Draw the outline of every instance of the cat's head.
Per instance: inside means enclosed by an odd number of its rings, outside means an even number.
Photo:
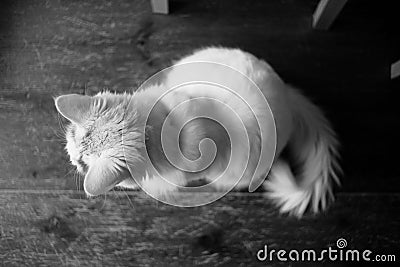
[[[132,177],[130,170],[137,171],[138,175],[142,175],[143,163],[142,152],[144,145],[142,128],[138,123],[137,114],[133,108],[129,95],[118,95],[106,92],[92,97],[88,96],[73,94],[59,96],[55,100],[55,104],[58,111],[61,115],[72,123],[67,127],[66,136],[67,142],[66,149],[70,157],[71,163],[76,166],[79,172],[85,176],[84,183],[84,190],[88,195],[93,196],[105,193],[119,183]]]

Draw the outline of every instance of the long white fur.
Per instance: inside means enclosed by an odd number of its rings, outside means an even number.
[[[329,123],[320,110],[300,93],[283,82],[268,64],[250,54],[237,49],[211,47],[197,51],[176,63],[180,64],[197,61],[215,62],[232,67],[250,78],[261,90],[267,99],[274,116],[277,134],[276,158],[268,178],[264,184],[267,197],[273,200],[283,213],[287,212],[301,217],[308,207],[314,212],[325,209],[329,201],[333,200],[332,183],[339,183],[338,174],[340,170],[338,163],[338,142]],[[71,162],[81,170],[80,159],[89,167],[85,178],[87,195],[102,194],[117,184],[124,187],[136,187],[135,183],[130,175],[134,175],[145,190],[153,194],[166,195],[177,189],[162,179],[148,168],[150,163],[144,160],[144,135],[142,131],[145,119],[142,113],[153,104],[160,92],[167,90],[170,84],[179,83],[182,73],[172,69],[168,75],[164,85],[154,86],[133,94],[118,95],[105,92],[90,98],[73,95],[62,96],[56,99],[56,105],[59,112],[73,123],[67,133],[67,150],[71,158]],[[257,150],[260,146],[260,134],[257,130],[254,115],[229,96],[206,87],[192,86],[183,92],[177,93],[163,99],[161,109],[153,119],[150,134],[150,153],[162,175],[179,186],[194,178],[174,169],[162,156],[161,145],[154,134],[159,130],[170,109],[180,101],[198,96],[215,96],[240,113],[248,130],[251,149]],[[189,154],[196,155],[198,142],[210,133],[222,147],[222,156],[217,157],[213,167],[195,178],[211,179],[224,167],[227,159],[224,155],[225,140],[219,139],[222,135],[216,130],[199,121],[188,128],[184,143]],[[254,112],[261,116],[269,110],[247,85],[243,84],[236,91],[241,95],[246,95]],[[240,82],[236,77],[226,77],[220,74],[220,68],[208,68],[206,75],[222,81],[235,83]],[[298,168],[298,174],[294,176],[290,165],[279,156],[286,147]],[[223,179],[217,183],[217,187],[230,187],[233,181],[229,179]],[[244,177],[236,188],[248,187],[249,177]],[[190,117],[193,111],[188,108],[177,121]],[[250,157],[250,164],[255,164],[258,159]],[[215,108],[210,104],[196,108]],[[236,170],[232,170],[231,176],[237,175]],[[257,174],[262,178],[267,172]],[[240,157],[236,165],[240,166],[241,161]],[[133,172],[127,172],[128,165]],[[71,134],[73,127],[76,135]],[[108,170],[106,166],[114,166]]]

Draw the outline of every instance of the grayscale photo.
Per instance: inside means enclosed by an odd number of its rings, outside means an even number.
[[[400,260],[400,184],[397,160],[397,130],[400,78],[400,38],[394,1],[346,0],[114,0],[5,0],[0,2],[0,266],[395,266]]]

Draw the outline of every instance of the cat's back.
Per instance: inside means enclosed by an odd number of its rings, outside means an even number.
[[[253,108],[261,107],[261,113],[265,108],[265,102],[260,97],[256,90],[261,92],[269,102],[272,110],[286,108],[287,91],[287,87],[268,63],[247,52],[235,48],[209,47],[197,51],[183,58],[177,62],[168,73],[166,82],[167,88],[172,88],[188,82],[199,81],[207,81],[216,84],[221,85],[234,91],[239,95],[245,98]],[[232,102],[232,96],[229,92],[222,90],[218,90],[200,83],[190,86],[186,86],[185,92],[193,97],[200,96],[208,96],[212,97],[218,94],[219,99],[226,99],[222,102]]]
[[[292,121],[292,116],[289,99],[290,90],[268,63],[247,52],[237,49],[218,47],[211,47],[199,50],[183,58],[176,63],[167,76],[166,88],[173,88],[182,84],[195,81],[209,81],[215,85],[194,82],[173,93],[167,100],[171,106],[175,106],[180,97],[194,98],[195,97],[209,97],[217,99],[224,103],[233,110],[239,113],[248,126],[253,123],[253,114],[260,116],[264,116],[272,110],[277,127],[277,131],[284,143],[288,137],[287,135],[291,132],[290,122]],[[230,90],[234,90],[238,96],[246,101],[246,104],[240,99],[231,94]],[[221,89],[224,87],[230,89],[228,90]],[[268,100],[268,105],[264,100]],[[215,112],[219,112],[217,107]],[[199,64],[193,62],[200,62]],[[265,99],[261,96],[264,95]]]
[[[235,48],[213,47],[209,47],[194,51],[193,53],[179,60],[174,64],[181,64],[193,62],[211,62],[224,65],[234,69],[245,75],[249,76],[254,76],[254,72],[263,70],[264,74],[273,74],[275,73],[269,64],[264,61],[257,58],[253,55],[249,53],[239,49]],[[209,72],[213,71],[212,67]]]
[[[175,63],[180,64],[199,61],[213,62],[229,66],[241,72],[247,72],[247,69],[251,68],[252,65],[256,63],[257,60],[254,56],[239,49],[228,48],[218,47],[209,47],[194,51],[192,54],[187,56]]]
[[[200,77],[205,77],[211,81],[226,85],[232,85],[232,88],[240,88],[241,91],[248,87],[245,83],[249,82],[242,77],[247,77],[258,86],[266,97],[273,97],[278,89],[282,93],[283,82],[270,65],[266,62],[245,51],[235,48],[213,47],[209,47],[198,50],[174,63],[181,66],[172,68],[168,75],[167,81],[167,85],[178,84],[185,81],[196,80]],[[186,64],[194,62],[206,62],[202,64]],[[238,73],[244,74],[241,78]]]

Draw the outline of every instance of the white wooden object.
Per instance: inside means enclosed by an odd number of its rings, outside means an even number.
[[[168,0],[151,0],[152,12],[155,13],[163,14],[167,14],[169,13],[169,9]]]
[[[325,30],[329,28],[344,6],[347,1],[348,0],[321,0],[318,5],[314,13],[313,18],[313,27],[316,29],[320,29]]]
[[[396,62],[391,65],[391,79],[393,79],[399,76],[400,76],[400,60]]]

